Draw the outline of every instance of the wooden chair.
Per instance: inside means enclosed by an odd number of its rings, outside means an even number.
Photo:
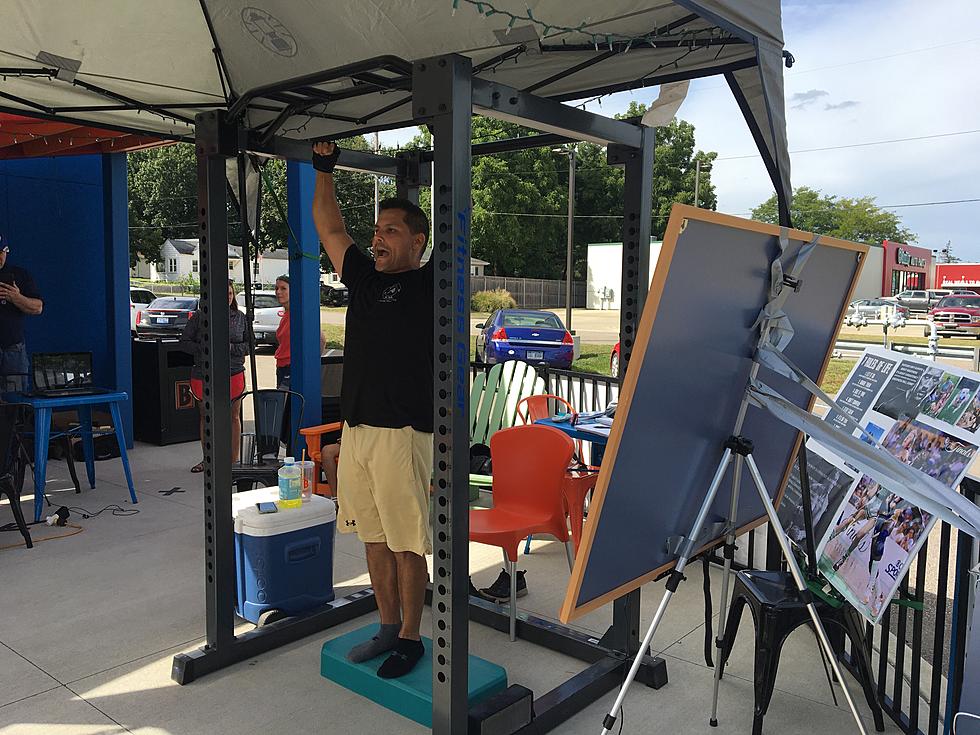
[[[322,470],[322,463],[323,435],[341,431],[343,422],[333,422],[331,423],[300,429],[300,433],[305,439],[306,443],[307,457],[314,462],[314,483],[313,494],[332,497],[336,495],[336,488],[332,488],[325,480],[325,474]]]
[[[470,447],[479,444],[489,446],[492,437],[497,431],[516,425],[518,404],[525,398],[544,391],[545,383],[533,366],[525,362],[515,360],[496,364],[487,373],[479,373],[474,377],[470,398]],[[470,486],[489,489],[493,484],[490,475],[470,473]]]

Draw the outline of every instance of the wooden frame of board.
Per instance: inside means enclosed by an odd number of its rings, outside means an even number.
[[[675,203],[663,239],[663,244],[647,297],[638,329],[634,357],[623,382],[615,421],[610,432],[603,463],[584,530],[583,538],[560,613],[561,621],[567,622],[618,598],[656,578],[674,566],[674,560],[658,566],[589,600],[580,601],[583,580],[590,561],[599,521],[609,494],[610,481],[626,428],[631,404],[637,392],[644,361],[667,283],[678,242],[689,221],[694,220],[778,238],[783,231],[791,241],[809,242],[814,238],[813,234],[700,209]],[[856,266],[836,318],[834,336],[839,330],[868,252],[869,246],[821,236],[818,247],[832,247],[856,253]],[[822,381],[834,347],[833,337],[827,346],[816,382]],[[792,456],[782,473],[775,500],[778,505],[792,466]],[[766,521],[761,515],[754,520],[739,525],[737,533],[742,534]],[[723,542],[723,536],[703,545],[698,552],[714,547]],[[794,457],[801,437],[798,433],[794,445]],[[748,305],[757,312],[764,304]],[[812,410],[812,396],[806,406]],[[763,274],[768,288],[768,272]],[[718,446],[718,458],[723,449]]]

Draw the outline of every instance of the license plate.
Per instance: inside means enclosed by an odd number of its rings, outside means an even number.
[[[543,351],[532,351],[528,350],[526,354],[528,360],[544,360],[544,355]]]
[[[169,324],[169,318],[158,318],[154,321],[158,324]]]

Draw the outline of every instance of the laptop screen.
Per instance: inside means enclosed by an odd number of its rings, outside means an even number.
[[[32,372],[35,390],[44,390],[68,388],[83,388],[92,386],[92,352],[76,352],[74,353],[33,353],[32,358]]]

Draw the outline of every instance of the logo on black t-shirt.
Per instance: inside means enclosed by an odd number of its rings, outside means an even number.
[[[379,303],[396,303],[401,290],[401,284],[396,283],[384,290],[379,298]]]

